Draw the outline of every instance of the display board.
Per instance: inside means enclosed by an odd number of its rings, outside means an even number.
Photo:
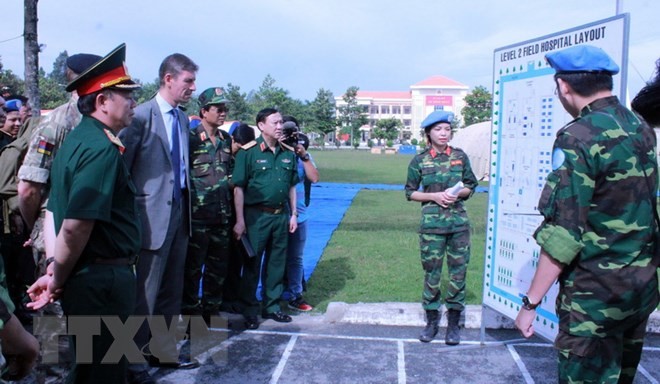
[[[573,118],[565,112],[555,92],[554,71],[545,61],[544,54],[573,46],[587,44],[603,48],[622,69],[614,78],[614,94],[625,95],[629,21],[629,14],[624,14],[535,39],[494,50],[493,94],[493,113],[491,139],[491,163],[485,262],[483,304],[512,319],[516,317],[521,305],[521,299],[527,292],[538,262],[540,250],[532,236],[542,219],[537,209],[538,200],[547,176],[551,171],[551,153],[556,132]],[[537,334],[553,340],[557,332],[557,317],[555,313],[555,300],[559,286],[555,283],[538,308],[534,328]]]

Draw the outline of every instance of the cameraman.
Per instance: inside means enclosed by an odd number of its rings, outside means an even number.
[[[293,116],[283,116],[283,139],[285,143],[291,142],[297,157],[297,170],[300,181],[296,186],[297,206],[293,211],[297,212],[297,230],[289,234],[286,268],[287,286],[281,298],[288,300],[288,308],[305,312],[314,309],[302,297],[304,275],[303,270],[303,252],[306,241],[306,222],[308,218],[307,209],[309,205],[308,186],[319,181],[319,173],[313,160],[307,150],[310,140],[298,129],[298,122]]]

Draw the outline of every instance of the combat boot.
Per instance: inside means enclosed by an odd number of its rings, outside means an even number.
[[[461,311],[450,309],[447,312],[447,326],[445,340],[446,345],[458,345],[460,342],[460,327],[459,323],[461,315]]]
[[[440,319],[439,310],[426,310],[426,314],[427,322],[425,327],[418,339],[423,342],[428,342],[432,341],[438,332],[438,324]]]

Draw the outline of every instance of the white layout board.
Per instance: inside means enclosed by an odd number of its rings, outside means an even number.
[[[538,262],[540,250],[532,236],[542,219],[537,209],[538,200],[547,176],[551,171],[551,153],[556,132],[572,119],[565,111],[555,93],[554,72],[544,58],[546,53],[582,44],[594,45],[604,49],[622,69],[614,78],[614,94],[625,95],[626,74],[629,15],[625,14],[494,50],[493,96],[493,117],[491,140],[491,166],[486,244],[483,304],[512,319],[516,317],[521,305],[521,298],[526,294]],[[558,319],[555,313],[555,301],[559,285],[555,283],[540,305],[534,327],[537,334],[551,340],[556,336]]]

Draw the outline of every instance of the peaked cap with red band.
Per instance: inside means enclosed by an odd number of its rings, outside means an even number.
[[[74,79],[65,89],[69,92],[76,90],[79,96],[84,96],[101,90],[108,89],[131,90],[140,88],[141,86],[132,80],[128,72],[125,62],[126,44],[122,43],[110,53],[94,64],[84,72]]]

